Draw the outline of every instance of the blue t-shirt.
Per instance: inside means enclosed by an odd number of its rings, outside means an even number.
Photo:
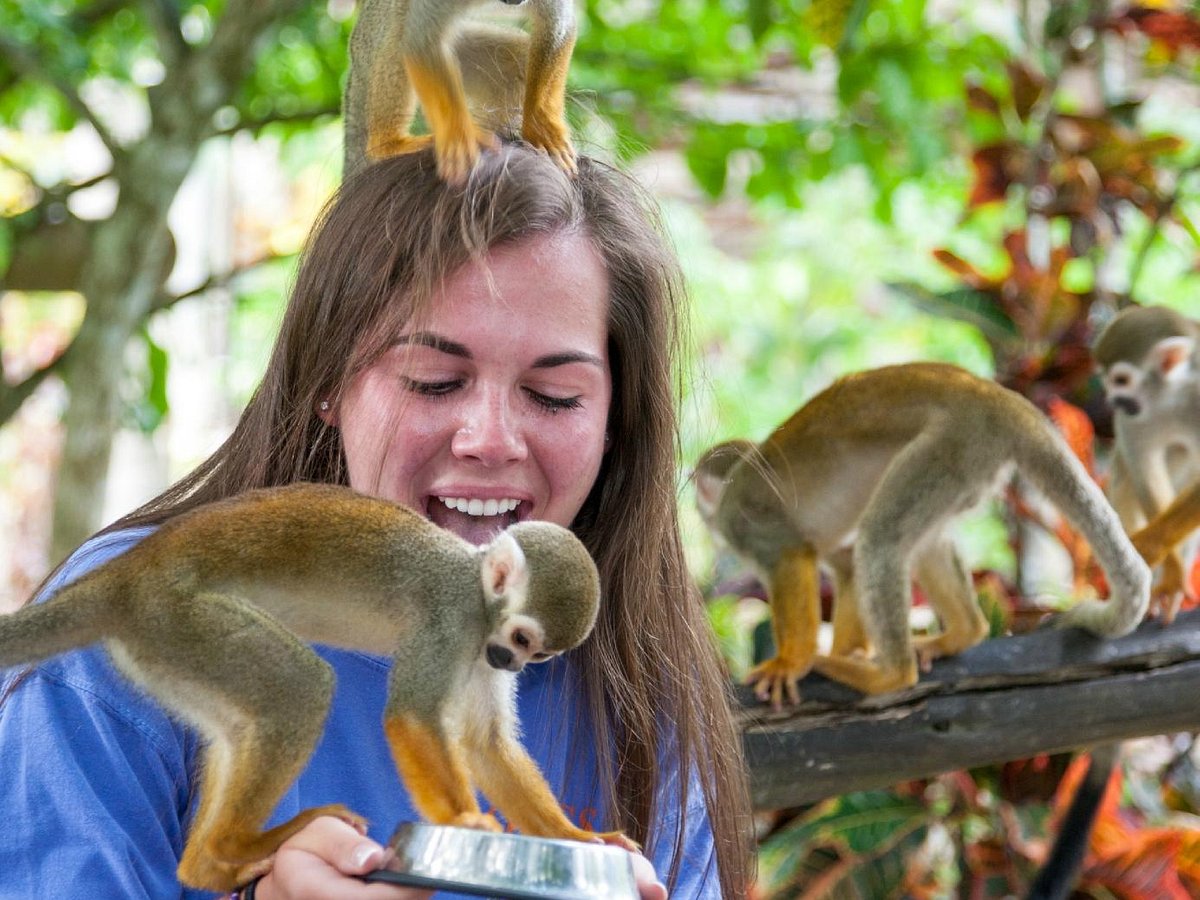
[[[200,745],[199,737],[118,674],[102,647],[96,646],[60,655],[39,665],[0,672],[0,900],[34,898],[210,898],[212,893],[181,887],[175,873],[195,804]],[[338,684],[325,731],[310,763],[277,808],[268,825],[280,824],[306,808],[340,802],[368,819],[370,837],[385,844],[397,823],[419,819],[397,774],[381,726],[390,660],[361,653],[318,647],[317,651],[334,669]],[[518,677],[518,712],[523,742],[572,820],[591,830],[606,827],[586,709],[569,655],[526,668]],[[720,897],[711,830],[698,784],[689,789],[681,876],[672,900]],[[43,596],[130,548],[152,529],[140,528],[104,535],[85,544],[58,573]],[[675,825],[681,814],[676,777],[665,782],[658,820],[646,851],[664,881],[671,864]]]

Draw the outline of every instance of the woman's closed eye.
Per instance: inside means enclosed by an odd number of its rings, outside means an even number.
[[[429,381],[424,381],[401,376],[400,382],[404,388],[420,395],[427,396],[440,396],[448,394],[461,387],[465,383],[463,379],[456,379]]]
[[[466,380],[462,378],[423,380],[402,376],[399,381],[405,389],[422,396],[436,397],[448,395],[465,386]],[[577,395],[561,397],[527,387],[522,389],[526,396],[538,406],[551,412],[581,408],[582,404],[581,396]]]
[[[579,408],[583,405],[580,396],[559,397],[547,394],[528,388],[524,388],[526,395],[536,404],[552,412]]]

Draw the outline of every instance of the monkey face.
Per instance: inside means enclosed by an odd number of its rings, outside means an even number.
[[[1102,377],[1106,398],[1113,408],[1132,417],[1140,414],[1143,406],[1145,388],[1143,371],[1127,362],[1118,362],[1107,368]]]
[[[519,673],[528,662],[542,662],[557,654],[546,649],[543,630],[537,621],[526,615],[514,615],[503,620],[500,626],[487,642],[484,655],[491,667]]]

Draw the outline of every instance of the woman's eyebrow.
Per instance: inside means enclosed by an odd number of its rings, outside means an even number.
[[[603,368],[604,364],[602,359],[592,354],[578,351],[567,351],[542,356],[537,358],[532,364],[532,368],[549,368],[576,363],[584,363],[598,367]]]
[[[450,340],[433,332],[416,332],[398,337],[393,346],[416,345],[427,347],[447,354],[466,359],[473,359],[472,354],[464,344]],[[604,369],[604,361],[596,355],[580,351],[564,351],[545,355],[534,360],[531,368],[544,369],[579,363],[583,363]]]
[[[465,345],[448,339],[431,332],[416,332],[411,334],[401,336],[395,341],[394,346],[400,346],[414,344],[431,348],[450,355],[471,359],[472,355]]]

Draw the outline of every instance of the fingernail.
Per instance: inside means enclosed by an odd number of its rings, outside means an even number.
[[[353,866],[357,869],[377,868],[382,857],[383,849],[376,844],[364,842],[355,848],[352,855]]]

